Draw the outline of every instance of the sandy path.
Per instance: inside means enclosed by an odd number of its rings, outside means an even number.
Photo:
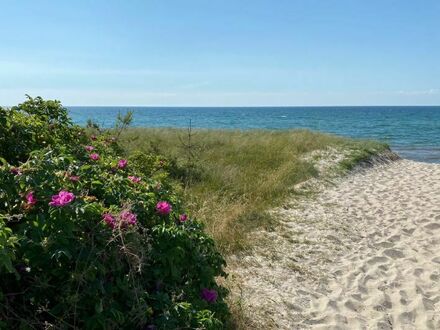
[[[294,207],[287,207],[277,212],[282,222],[281,226],[272,232],[263,231],[255,234],[255,240],[263,242],[250,255],[231,260],[234,275],[241,284],[240,290],[234,290],[235,295],[240,293],[249,322],[249,327],[288,329],[440,329],[440,165],[401,160],[348,176],[320,193],[312,201],[305,199]]]

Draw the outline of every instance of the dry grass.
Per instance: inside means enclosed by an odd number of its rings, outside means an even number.
[[[358,141],[303,130],[287,131],[265,131],[261,130],[243,131],[209,130],[195,130],[190,142],[195,145],[189,149],[193,152],[196,167],[202,174],[185,188],[185,200],[192,215],[205,223],[207,231],[213,236],[221,250],[227,254],[247,247],[251,241],[248,235],[255,228],[264,226],[270,230],[272,223],[268,210],[279,205],[288,195],[294,193],[291,187],[316,175],[316,171],[311,160],[305,162],[304,155],[315,150],[331,147],[353,149],[353,157],[344,163],[343,167],[350,168],[355,162],[385,149],[385,145],[376,142]],[[131,128],[123,134],[122,140],[129,153],[136,150],[147,151],[157,149],[163,154],[176,159],[181,166],[188,166],[189,150],[182,145],[188,144],[187,130],[177,129]]]

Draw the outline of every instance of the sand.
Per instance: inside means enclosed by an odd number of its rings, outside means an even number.
[[[262,231],[254,233],[254,241],[258,243],[250,254],[232,257],[229,262],[233,280],[236,284],[232,290],[232,297],[242,306],[249,328],[268,329],[440,329],[440,164],[431,164],[401,160],[377,166],[334,180],[314,196],[295,200],[275,212],[281,224],[272,231]]]

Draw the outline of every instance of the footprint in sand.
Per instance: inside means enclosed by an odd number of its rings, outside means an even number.
[[[420,277],[421,273],[422,275],[424,271],[422,268],[416,268],[413,273],[416,277]]]
[[[384,263],[388,261],[388,258],[386,257],[380,256],[376,256],[372,258],[367,261],[368,264],[370,265],[374,265],[380,263]]]
[[[439,263],[440,265],[440,257],[436,257],[432,259],[432,262],[437,263]]]
[[[388,250],[384,250],[383,253],[384,254],[389,257],[395,259],[403,258],[405,256],[402,251],[395,249],[386,249]]]
[[[426,229],[429,230],[436,230],[440,229],[440,223],[431,223],[423,227]]]

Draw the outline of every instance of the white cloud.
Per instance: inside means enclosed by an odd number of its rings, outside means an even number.
[[[416,96],[419,95],[439,95],[440,93],[440,89],[436,89],[432,88],[431,89],[423,90],[415,90],[409,91],[401,90],[396,92],[397,94],[404,95]]]

